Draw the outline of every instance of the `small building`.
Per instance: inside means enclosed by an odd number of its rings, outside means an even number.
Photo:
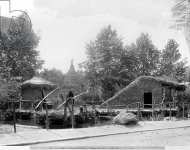
[[[44,96],[45,96],[54,89],[56,88],[56,85],[51,82],[44,79],[40,77],[33,77],[33,78],[22,83],[21,88],[21,92],[22,100],[20,102],[20,109],[33,109],[36,104],[41,100],[42,100]],[[47,100],[49,103],[50,105],[50,101]]]
[[[152,107],[151,103],[152,104],[159,104],[167,102],[172,102],[177,101],[177,97],[180,93],[185,91],[185,85],[172,81],[167,80],[163,78],[159,77],[145,76],[141,76],[132,82],[126,87],[121,90],[112,97],[106,101],[105,100],[104,104],[108,104],[113,106],[116,105],[124,105],[131,104],[137,102],[143,103],[145,107]]]

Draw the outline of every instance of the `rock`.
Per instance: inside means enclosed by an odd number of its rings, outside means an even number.
[[[170,117],[172,118],[168,117],[164,117],[164,121],[168,121],[172,120],[173,121],[177,121],[177,118],[175,117]]]
[[[115,118],[114,116],[113,123],[122,125],[126,125],[137,124],[138,122],[136,115],[132,113],[120,112]]]

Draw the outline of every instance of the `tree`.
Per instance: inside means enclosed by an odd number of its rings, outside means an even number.
[[[169,39],[165,47],[162,51],[160,61],[160,66],[159,75],[165,75],[170,77],[179,81],[184,81],[186,77],[186,62],[182,60],[180,62],[181,55],[178,48],[179,46],[177,42],[175,40],[171,39]]]
[[[60,87],[64,86],[64,76],[62,72],[61,71],[54,68],[49,70],[48,69],[44,69],[44,70],[40,72],[39,76],[40,76],[45,79],[50,81],[60,86]]]
[[[122,40],[118,36],[116,30],[113,30],[110,25],[101,30],[99,34],[97,36],[95,40],[96,41],[92,41],[86,46],[87,52],[87,58],[88,60],[83,64],[85,64],[86,72],[87,79],[89,80],[89,85],[92,87],[100,87],[97,89],[101,89],[102,93],[103,93],[102,97],[105,99],[110,97],[111,96],[115,93],[115,85],[117,85],[119,80],[117,79],[120,66],[120,61],[123,51],[123,44]]]
[[[175,0],[175,4],[172,9],[173,19],[174,17],[174,23],[173,28],[175,28],[175,29],[183,31],[188,45],[190,50],[190,1],[188,0]]]
[[[1,95],[0,93],[1,106],[5,106],[7,103],[7,101],[11,101],[20,99],[20,82],[24,80],[28,79],[35,75],[35,74],[41,67],[43,62],[39,57],[39,53],[35,50],[38,45],[39,41],[39,38],[35,33],[30,27],[28,22],[24,20],[24,15],[22,15],[17,18],[10,18],[2,17],[2,22],[6,24],[5,26],[1,26],[0,39],[0,81],[1,85],[0,87]]]
[[[9,18],[9,24],[10,22],[9,28],[6,32],[2,32],[1,34],[0,47],[0,54],[1,52],[0,59],[0,70],[2,74],[3,78],[9,79],[17,77],[22,77],[22,81],[30,78],[35,75],[36,71],[41,68],[43,62],[39,57],[39,52],[35,50],[38,45],[39,41],[39,37],[34,33],[33,29],[29,30],[28,24],[23,24],[22,17],[21,15],[20,17],[12,19],[11,21]]]
[[[138,57],[135,52],[136,50],[136,46],[135,44],[131,44],[131,45],[128,46],[128,44],[125,48],[125,49],[122,54],[121,59],[120,66],[120,70],[119,74],[121,79],[125,80],[126,84],[128,84],[136,78],[137,78],[139,73],[138,67],[137,63],[138,65]]]
[[[186,76],[187,66],[186,67],[187,62],[183,60],[179,62],[175,65],[175,70],[174,75],[177,81],[180,82],[187,81],[187,74]]]
[[[159,62],[159,57],[160,53],[157,49],[153,44],[148,34],[146,34],[142,33],[137,39],[136,41],[136,45],[135,43],[134,46],[133,50],[137,58],[137,62],[138,60],[137,64],[136,62],[137,68],[136,70],[138,71],[137,74],[138,76],[143,75],[154,75],[156,74]]]

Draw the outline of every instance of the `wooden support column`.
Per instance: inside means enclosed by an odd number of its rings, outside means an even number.
[[[136,103],[138,104],[138,110],[137,115],[139,121],[140,119],[140,102]]]
[[[154,102],[153,100],[152,107],[152,119],[153,121],[155,117],[154,114]]]
[[[183,102],[182,106],[183,112],[183,120],[185,117],[185,104]]]
[[[107,112],[110,112],[109,104],[107,102]]]
[[[71,107],[71,119],[72,127],[73,129],[75,125],[74,124],[74,99],[72,97],[71,102],[72,100],[71,104],[72,102]]]
[[[15,102],[13,100],[12,104],[13,108],[13,123],[14,129],[14,133],[16,133],[16,117],[15,106]]]
[[[67,108],[68,106],[67,99],[65,100],[64,109],[64,123],[67,119]],[[62,103],[64,101],[64,97],[62,93],[61,95]]]
[[[170,121],[172,116],[171,108],[172,104],[170,102],[169,104],[169,113]]]
[[[35,109],[33,114],[34,124],[37,124],[37,119],[36,118],[37,116],[36,113]]]
[[[19,110],[22,110],[22,100],[20,98],[19,103]]]
[[[49,129],[49,124],[48,111],[48,105],[47,101],[45,101],[45,105],[46,113],[46,129]]]
[[[49,127],[49,123],[48,112],[48,104],[46,99],[44,100],[45,104],[46,118],[46,128],[48,131]],[[42,93],[42,100],[45,96],[44,89],[43,88],[41,89]],[[43,106],[42,107],[43,109]]]
[[[166,102],[165,101],[166,91],[165,87],[162,87],[162,103]]]
[[[172,89],[172,101],[175,102],[175,89]]]

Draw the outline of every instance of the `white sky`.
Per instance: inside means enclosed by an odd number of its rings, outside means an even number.
[[[135,40],[140,34],[142,32],[147,32],[151,37],[155,45],[160,49],[164,47],[168,39],[175,38],[180,45],[180,51],[184,59],[186,57],[190,59],[190,55],[183,34],[174,30],[168,28],[171,24],[170,10],[174,0],[11,0],[12,4],[12,9],[22,9],[28,12],[32,20],[35,31],[40,34],[41,40],[38,48],[41,58],[45,60],[45,64],[44,67],[49,68],[56,68],[66,72],[69,68],[71,59],[74,59],[75,65],[85,60],[85,44],[94,39],[101,28],[110,24],[117,30],[119,35],[123,37],[123,42],[129,44],[136,41]],[[8,3],[6,2],[0,2],[2,13],[3,14],[7,13]]]

